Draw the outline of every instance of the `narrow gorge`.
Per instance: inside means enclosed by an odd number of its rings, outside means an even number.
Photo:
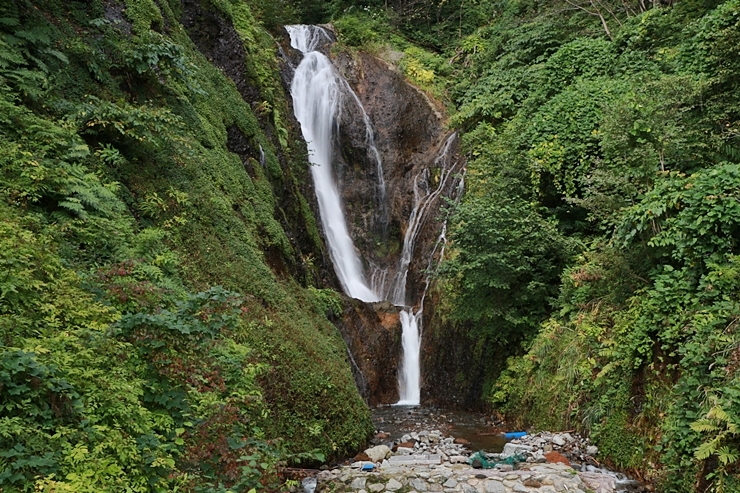
[[[295,114],[307,143],[321,220],[336,274],[344,294],[368,304],[348,311],[339,324],[350,351],[350,359],[360,391],[370,404],[419,404],[421,399],[421,341],[425,298],[430,278],[440,261],[446,242],[446,202],[458,200],[463,190],[463,160],[459,155],[457,134],[446,130],[442,116],[426,95],[412,86],[387,62],[368,54],[341,52],[329,59],[334,34],[329,29],[319,26],[294,25],[286,27],[292,49],[301,53],[290,58],[295,61],[291,89]]]

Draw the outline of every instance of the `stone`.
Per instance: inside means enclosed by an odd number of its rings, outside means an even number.
[[[506,443],[501,454],[501,457],[508,457],[517,454],[527,454],[534,449],[530,446],[519,444],[510,443]]]
[[[506,493],[506,489],[504,485],[500,482],[496,481],[488,481],[485,485],[485,493]]]
[[[368,489],[370,493],[378,493],[384,490],[385,489],[385,485],[381,483],[375,483],[377,484],[372,484],[368,486]]]
[[[477,488],[476,490],[475,486],[468,484],[464,483],[460,486],[462,486],[462,492],[465,493],[477,493]]]
[[[402,488],[403,484],[394,478],[391,478],[386,484],[385,486],[386,490],[391,491],[396,491]]]
[[[364,453],[374,462],[379,462],[391,456],[391,452],[390,448],[385,445],[379,445],[365,450]]]
[[[513,465],[509,464],[496,464],[495,469],[502,472],[506,472],[513,471]]]
[[[458,444],[464,445],[466,446],[470,445],[470,442],[464,438],[458,437],[459,438],[454,438],[453,443]]]
[[[353,480],[351,484],[351,488],[354,490],[361,490],[365,489],[366,485],[366,478],[364,477],[358,477]]]
[[[565,445],[565,439],[560,435],[555,435],[554,437],[553,435],[552,442],[556,445],[557,445],[561,447]]]
[[[521,483],[518,482],[513,485],[512,490],[517,493],[528,493],[529,489]]]
[[[541,482],[535,479],[532,478],[526,479],[521,483],[525,486],[531,488],[539,488],[543,485],[542,484]]]
[[[567,458],[558,452],[553,451],[545,454],[544,455],[548,463],[561,463],[570,466],[571,464]]]
[[[468,462],[468,458],[464,456],[460,455],[456,455],[454,456],[450,456],[449,458],[449,462],[454,464],[459,463],[466,463]]]
[[[454,488],[458,485],[458,481],[457,481],[453,478],[449,478],[448,480],[443,483],[443,487],[448,488]]]
[[[398,446],[395,453],[399,455],[409,455],[414,453],[414,449],[412,448]]]
[[[356,462],[371,461],[370,457],[365,453],[364,452],[360,452],[354,457],[353,461]]]
[[[411,487],[419,492],[426,492],[428,489],[427,483],[422,479],[418,478],[415,478],[410,481],[409,485]]]
[[[598,453],[598,448],[597,446],[589,445],[591,446],[587,446],[586,451],[587,455],[592,456],[592,457],[597,455]]]
[[[476,457],[472,462],[471,465],[474,469],[481,469],[482,467],[482,463],[480,459]]]

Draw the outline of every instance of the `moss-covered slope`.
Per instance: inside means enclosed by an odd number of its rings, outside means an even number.
[[[236,490],[275,486],[274,464],[292,454],[314,451],[329,455],[348,453],[362,443],[371,429],[369,414],[354,386],[341,337],[326,317],[335,296],[319,287],[326,272],[322,242],[306,197],[311,197],[305,146],[293,121],[280,79],[275,43],[245,2],[222,0],[193,2],[139,0],[75,2],[17,0],[0,7],[0,175],[0,338],[0,483],[9,490],[97,491]]]

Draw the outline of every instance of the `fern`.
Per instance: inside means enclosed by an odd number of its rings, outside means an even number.
[[[727,142],[720,143],[719,151],[722,157],[727,160],[735,163],[740,162],[740,147],[737,147]]]
[[[720,466],[710,475],[714,481],[713,488],[716,493],[724,493],[725,479],[729,472],[740,460],[740,452],[737,448],[738,429],[738,421],[732,414],[725,409],[725,403],[721,403],[717,396],[710,395],[709,400],[712,406],[705,417],[694,422],[690,425],[692,430],[708,437],[696,449],[694,453],[695,458],[703,462],[712,456],[716,456]]]

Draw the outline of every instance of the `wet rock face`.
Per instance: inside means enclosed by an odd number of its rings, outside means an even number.
[[[401,340],[401,329],[398,309],[389,302],[365,303],[355,299],[345,298],[345,309],[340,320],[336,324],[346,343],[350,354],[350,363],[360,394],[367,403],[372,406],[384,403],[393,403],[398,401],[398,387],[396,378]]]
[[[373,125],[376,147],[382,161],[383,177],[385,184],[385,201],[380,198],[378,168],[373,153],[369,152],[365,125],[360,107],[350,96],[344,101],[338,135],[335,169],[342,194],[353,240],[369,264],[369,275],[373,268],[388,270],[387,278],[392,278],[400,259],[404,236],[414,204],[414,183],[422,189],[435,190],[439,182],[441,164],[437,162],[449,134],[445,129],[441,116],[424,94],[408,83],[396,69],[384,61],[368,54],[361,54],[354,58],[342,52],[333,60],[340,72],[353,88]],[[440,231],[439,208],[444,202],[437,199],[427,211],[415,246],[407,284],[407,304],[415,305],[420,299],[429,258]],[[455,141],[447,159],[458,172],[463,164]],[[453,179],[441,194],[452,195]]]
[[[444,197],[456,196],[460,173],[465,163],[458,153],[458,139],[445,129],[443,117],[423,93],[408,83],[393,66],[371,55],[340,53],[331,57],[336,68],[348,85],[343,94],[336,130],[332,166],[341,196],[349,232],[364,263],[366,277],[379,296],[418,309],[426,286],[427,270],[436,264],[440,253],[435,249],[442,229],[442,208],[446,203]],[[354,361],[350,360],[360,392],[370,405],[398,402],[398,363],[401,356],[401,330],[397,308],[381,309],[378,305],[366,306],[357,301],[348,301],[339,326]],[[405,283],[393,284],[401,262],[406,233],[419,196],[424,204],[422,218],[412,231],[417,231]],[[285,37],[280,44],[285,60],[284,80],[302,58]],[[405,286],[405,294],[391,295],[392,287]],[[330,42],[318,49],[329,56]]]
[[[233,24],[218,14],[216,9],[207,9],[202,7],[198,0],[183,0],[183,6],[184,14],[182,20],[183,25],[200,52],[204,54],[212,63],[224,71],[227,76],[232,79],[245,101],[250,102],[259,100],[259,91],[247,82],[245,75],[245,65],[246,55],[243,44]]]

